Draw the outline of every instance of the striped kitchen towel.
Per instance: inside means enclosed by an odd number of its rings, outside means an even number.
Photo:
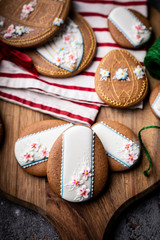
[[[123,6],[137,10],[146,16],[147,14],[147,9],[146,0],[135,1],[119,0],[115,1],[103,0],[74,0],[72,3],[72,9],[73,9],[80,13],[91,26],[95,32],[97,43],[97,50],[95,58],[87,69],[80,74],[76,76],[64,79],[49,78],[41,75],[37,78],[12,62],[5,60],[1,61],[0,68],[0,98],[32,109],[38,111],[49,114],[57,118],[63,119],[71,122],[91,125],[94,121],[98,113],[100,106],[104,105],[102,101],[99,98],[95,91],[94,78],[95,73],[101,59],[110,51],[119,47],[112,38],[108,30],[107,23],[107,18],[108,14],[114,7]],[[142,64],[147,51],[143,49],[141,50],[129,50]],[[142,104],[141,104],[136,107],[142,108]]]

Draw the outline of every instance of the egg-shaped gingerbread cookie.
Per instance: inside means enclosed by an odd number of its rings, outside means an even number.
[[[160,119],[160,84],[158,84],[152,91],[149,98],[149,101],[151,109],[155,116]]]
[[[74,125],[63,132],[61,136],[57,140],[51,149],[48,161],[47,169],[47,173],[48,181],[52,189],[57,195],[66,200],[72,202],[82,202],[88,200],[93,197],[97,196],[103,189],[106,183],[108,175],[108,160],[105,151],[101,142],[97,136],[90,128],[85,126],[79,125]]]
[[[108,120],[104,121],[98,122],[93,125],[92,124],[92,129],[97,135],[101,141],[105,149],[107,156],[108,154],[109,165],[111,170],[114,171],[124,171],[129,169],[135,165],[138,161],[140,157],[140,145],[137,137],[133,132],[133,131],[124,125],[118,122],[112,121],[106,121]]]
[[[47,172],[47,162],[50,150],[52,146],[56,140],[61,134],[61,133],[69,127],[73,125],[73,124],[64,121],[58,120],[43,120],[45,121],[35,122],[28,126],[21,132],[19,137],[15,144],[15,155],[16,159],[21,167],[28,173],[32,175],[39,176],[46,176]]]
[[[140,103],[145,97],[147,93],[148,87],[148,82],[146,74],[141,64],[132,54],[125,50],[120,49],[116,49],[109,52],[101,61],[96,71],[95,78],[95,88],[98,95],[107,105],[118,108],[128,108],[136,105]]]
[[[55,1],[51,0],[44,0],[46,1],[38,0],[11,0],[13,1],[7,0],[0,0],[0,39],[9,45],[19,48],[24,48],[35,47],[40,45],[46,42],[58,32],[60,28],[64,23],[69,12],[70,8],[70,0]]]
[[[151,36],[151,26],[148,19],[140,13],[135,10],[129,9],[125,7],[115,7],[110,13],[108,17],[108,27],[111,34],[116,43],[125,48],[130,48],[132,49],[141,47],[143,45],[148,42]]]
[[[96,40],[94,32],[90,26],[82,16],[76,12],[72,12],[60,32],[54,37],[50,41],[34,50],[28,51],[25,53],[32,58],[34,64],[38,72],[44,75],[51,77],[62,78],[74,76],[84,70],[91,62],[95,54],[96,48]]]

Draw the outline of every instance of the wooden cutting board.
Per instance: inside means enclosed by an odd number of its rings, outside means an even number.
[[[49,219],[57,229],[62,239],[77,240],[98,240],[102,239],[106,227],[115,211],[129,199],[147,189],[160,180],[160,132],[156,129],[150,129],[143,132],[142,137],[143,141],[149,152],[153,162],[152,169],[148,178],[143,175],[142,171],[148,168],[148,161],[144,151],[142,155],[141,162],[138,167],[130,171],[122,173],[110,173],[108,182],[102,194],[95,199],[85,203],[70,203],[57,197],[49,186],[46,178],[40,178],[29,175],[20,168],[15,159],[14,154],[14,144],[21,130],[29,124],[33,122],[48,119],[52,119],[51,117],[25,108],[2,101],[0,101],[0,114],[4,124],[5,136],[4,143],[1,147],[0,152],[0,189],[10,198],[14,197],[15,202],[18,198],[20,203],[39,212]],[[145,101],[143,110],[122,110],[104,107],[101,109],[96,121],[105,120],[111,120],[118,121],[131,128],[137,134],[140,129],[145,126],[154,125],[160,126],[160,121],[152,114],[147,97]],[[157,24],[160,20],[160,15],[156,10],[152,9],[151,14],[151,22],[157,38],[160,34],[160,30]],[[150,91],[160,82],[149,77]]]

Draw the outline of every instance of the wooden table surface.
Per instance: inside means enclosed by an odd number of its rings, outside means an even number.
[[[142,139],[150,154],[153,163],[149,178],[145,177],[142,173],[148,166],[148,161],[146,156],[143,151],[141,161],[138,167],[130,171],[122,173],[110,173],[108,182],[102,194],[95,199],[84,203],[70,203],[63,200],[56,196],[49,186],[46,178],[42,178],[31,176],[21,169],[15,159],[14,152],[14,144],[21,130],[31,123],[39,120],[52,119],[50,116],[33,111],[4,101],[0,101],[0,115],[3,121],[5,129],[5,136],[4,143],[1,147],[0,152],[0,189],[7,194],[8,198],[12,198],[16,201],[21,199],[20,203],[33,209],[39,212],[49,219],[57,229],[62,239],[90,240],[94,239],[98,240],[102,239],[106,227],[112,216],[119,207],[129,199],[150,187],[160,179],[160,134],[158,129],[151,129],[147,130],[142,133]],[[150,90],[144,102],[144,110],[121,110],[108,107],[102,107],[96,121],[105,120],[112,120],[117,121],[131,128],[137,134],[140,129],[145,126],[154,125],[160,126],[160,121],[153,115],[149,106],[148,100],[150,92],[160,81],[149,77]],[[151,9],[150,14],[151,21],[156,39],[160,34],[160,15],[155,9]]]

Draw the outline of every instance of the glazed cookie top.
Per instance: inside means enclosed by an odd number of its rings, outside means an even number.
[[[96,46],[96,41],[94,33],[92,29],[82,16],[74,12],[68,17],[66,23],[58,34],[48,42],[44,45],[40,47],[33,51],[27,51],[26,53],[31,57],[36,68],[39,73],[49,76],[53,77],[60,78],[71,76],[77,74],[83,70],[89,65],[93,58],[95,54]]]
[[[122,108],[127,108],[135,105],[139,103],[143,100],[147,93],[148,87],[148,82],[146,74],[142,66],[134,56],[125,50],[118,49],[110,52],[102,59],[96,71],[95,78],[95,88],[97,93],[102,100],[107,104],[113,107]]]
[[[48,159],[50,150],[52,146],[56,140],[61,134],[62,132],[73,125],[73,124],[64,121],[58,120],[48,120],[44,121],[38,122],[32,124],[27,127],[22,131],[18,140],[16,141],[15,146],[15,155],[18,162],[22,168],[23,168],[29,173],[33,175],[41,176],[45,176],[46,174],[46,162]]]
[[[54,191],[56,193],[64,199],[68,201],[75,202],[80,202],[85,201],[96,195],[101,191],[105,184],[107,179],[108,173],[108,164],[105,152],[103,146],[98,138],[90,128],[83,126],[79,125],[75,125],[67,130],[61,135],[53,146],[51,150],[50,155],[48,160],[47,173],[48,180],[50,185]],[[98,160],[101,159],[101,161]]]
[[[30,0],[26,1],[22,0],[11,0],[13,1],[5,0],[0,0],[0,39],[6,43],[13,46],[20,48],[35,47],[42,44],[50,39],[59,29],[59,28],[64,22],[68,14],[70,7],[70,0],[60,0],[56,1],[50,0]]]
[[[139,159],[140,155],[140,148],[138,139],[131,129],[117,122],[111,121],[100,121],[102,122],[95,123],[92,127],[92,129],[97,135],[101,141],[105,149],[107,155],[108,155],[110,167],[112,171],[120,171],[129,169],[131,167],[136,164]]]
[[[160,84],[158,84],[152,91],[149,98],[149,102],[152,110],[156,117],[160,118]]]
[[[151,30],[150,32],[151,27],[147,18],[146,19],[143,15],[136,11],[131,9],[127,9],[126,7],[118,7],[113,9],[110,13],[108,17],[108,26],[111,34],[114,40],[121,46],[128,48],[135,48],[139,47],[145,43],[150,39],[151,35]]]

